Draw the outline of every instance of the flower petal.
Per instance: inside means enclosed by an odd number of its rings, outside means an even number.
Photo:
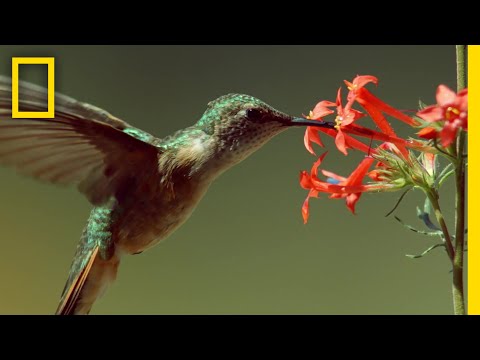
[[[365,153],[369,153],[371,150],[370,146],[369,146],[354,138],[344,132],[345,142],[348,148],[350,148],[361,151]],[[324,133],[333,138],[336,138],[338,131],[334,129],[326,128],[319,128],[318,130]]]
[[[350,175],[344,185],[351,186],[357,186],[362,184],[363,179],[367,174],[370,167],[374,161],[374,157],[365,157],[360,163],[354,171]],[[361,193],[350,193],[346,198],[346,204],[350,211],[355,215],[355,205],[360,198]]]
[[[368,178],[369,176],[372,180],[377,181],[381,181],[381,173],[377,170],[373,170],[367,173]]]
[[[311,181],[313,186],[312,188],[313,188],[319,192],[329,193],[334,192],[339,192],[339,189],[335,188],[336,185],[331,184],[327,182],[321,180],[317,178],[311,177]],[[342,192],[341,190],[340,188],[340,192]]]
[[[310,197],[317,197],[319,192],[313,189],[311,190],[310,190],[302,206],[302,215],[304,223],[305,225],[308,221],[309,213],[309,201]]]
[[[340,181],[346,181],[347,179],[347,178],[340,176],[332,172],[325,170],[321,170],[322,174],[327,177],[330,178]]]
[[[375,161],[373,157],[365,157],[347,179],[346,183],[344,184],[348,186],[357,185],[361,185],[364,177],[365,177],[370,167],[373,163]]]
[[[435,172],[436,156],[435,154],[431,153],[423,153],[423,154],[422,158],[423,166],[427,172],[430,176],[433,176]]]
[[[337,134],[335,138],[335,142],[336,146],[340,152],[344,153],[344,155],[348,155],[346,148],[346,142],[344,134],[342,130],[340,129],[337,133]]]
[[[328,128],[319,128],[318,130],[324,133],[333,138],[335,138],[337,134],[338,131],[336,129]]]
[[[316,155],[312,147],[312,142],[317,144],[322,147],[324,147],[324,145],[321,140],[318,133],[318,129],[308,126],[305,132],[304,139],[304,143],[305,147],[311,154]]]
[[[348,146],[348,148],[350,148],[361,151],[367,154],[371,152],[371,147],[352,137],[351,136],[344,133],[345,139],[345,141]]]
[[[348,186],[340,184],[331,184],[327,182],[318,180],[311,179],[315,189],[319,192],[341,195],[345,196],[351,193],[359,193],[373,191],[377,191],[382,189],[386,189],[390,187],[388,184],[378,184],[356,185]],[[336,195],[331,197],[337,197]]]
[[[340,87],[337,92],[336,103],[337,111],[337,115],[339,116],[343,116],[343,112],[341,96],[341,92],[342,88]]]
[[[331,114],[335,112],[328,107],[334,107],[335,103],[328,101],[323,100],[325,101],[320,101],[315,107],[311,113],[310,119],[318,120],[326,116]]]
[[[463,130],[468,131],[468,116],[465,112],[465,115],[461,117],[460,118],[460,126]]]
[[[301,187],[307,190],[308,190],[312,189],[313,185],[311,180],[311,176],[309,175],[307,171],[302,171],[300,174],[300,183]]]
[[[355,206],[359,199],[360,199],[361,193],[353,193],[346,196],[346,205],[349,210],[354,214],[355,214]]]
[[[436,98],[438,105],[443,106],[441,107],[446,106],[454,103],[457,96],[457,94],[452,90],[446,86],[442,84],[438,86],[436,94]]]
[[[365,107],[364,104],[368,104],[375,108],[379,112],[383,112],[397,119],[406,123],[411,126],[415,126],[419,125],[418,121],[417,121],[398,110],[387,104],[378,98],[366,89],[361,89],[357,91],[356,99],[361,105]]]
[[[309,196],[307,196],[306,199],[305,199],[301,209],[302,213],[302,215],[304,223],[305,225],[308,221],[309,215]]]
[[[446,122],[443,129],[442,129],[440,133],[441,143],[443,147],[447,147],[451,145],[455,139],[457,132],[457,126],[456,122]]]
[[[420,145],[414,142],[409,142],[396,136],[392,136],[379,132],[354,124],[349,125],[349,126],[342,129],[344,132],[354,134],[360,136],[369,138],[372,140],[377,140],[385,142],[390,142],[396,145],[405,158],[408,159],[408,151],[405,146],[416,147]]]
[[[317,178],[318,178],[318,168],[324,159],[328,152],[326,152],[322,154],[313,165],[311,169],[311,176]]]
[[[422,129],[416,134],[421,138],[426,139],[433,139],[437,137],[438,135],[438,133],[436,129],[432,127],[426,127]]]
[[[441,107],[433,105],[426,108],[417,113],[417,116],[428,122],[434,122],[439,121],[444,119],[444,111]]]
[[[359,102],[365,109],[369,115],[374,121],[377,126],[379,127],[382,132],[386,134],[391,136],[395,136],[395,133],[393,129],[388,122],[382,113],[376,107],[369,103],[364,101],[362,98]]]
[[[365,114],[357,110],[345,107],[343,110],[343,114],[342,118],[341,125],[344,126],[348,125],[361,118],[365,116]],[[350,105],[350,103],[346,105]]]
[[[366,75],[361,75],[363,76],[358,75],[354,78],[353,83],[354,87],[356,90],[362,88],[367,84],[371,82],[372,82],[376,85],[378,85],[378,78],[374,77],[376,76]]]

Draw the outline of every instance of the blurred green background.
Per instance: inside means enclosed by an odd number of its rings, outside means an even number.
[[[254,155],[222,176],[211,188],[188,222],[166,241],[142,255],[124,257],[116,282],[92,310],[93,314],[452,314],[450,266],[446,256],[441,249],[422,259],[410,260],[404,254],[420,253],[436,241],[405,230],[392,218],[383,217],[394,205],[400,193],[363,195],[357,206],[357,215],[351,215],[342,200],[312,199],[310,221],[303,226],[300,209],[306,193],[298,184],[298,172],[309,168],[315,159],[303,148],[303,129],[292,129],[278,136]],[[320,99],[334,100],[338,87],[358,74],[371,74],[381,79],[375,94],[399,109],[416,109],[419,99],[432,104],[437,85],[443,83],[455,88],[455,46],[2,46],[0,50],[0,74],[11,75],[11,56],[54,56],[56,60],[56,90],[105,109],[132,124],[160,137],[192,124],[200,117],[209,101],[229,92],[248,93],[285,112],[296,115],[306,114]],[[0,314],[50,314],[55,311],[78,240],[91,208],[87,201],[72,188],[58,188],[17,175],[12,169],[0,168]],[[324,163],[326,168],[348,176],[362,155],[343,156],[328,139],[326,144],[330,151]],[[422,229],[415,215],[415,207],[424,201],[421,192],[410,192],[396,213],[404,220]],[[47,76],[35,67],[22,66],[20,78],[42,84]],[[447,218],[453,219],[453,186],[447,185],[441,199]],[[402,135],[411,134],[405,126],[398,126]]]

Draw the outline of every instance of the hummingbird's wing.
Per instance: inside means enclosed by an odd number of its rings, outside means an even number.
[[[154,137],[131,126],[101,109],[60,94],[55,94],[55,119],[11,119],[12,102],[11,79],[0,75],[0,165],[14,166],[19,172],[50,183],[62,185],[76,185],[94,206],[102,204],[112,196],[118,196],[129,187],[133,186],[136,180],[151,176],[153,171],[159,171],[157,165],[159,149],[150,143]],[[20,81],[19,90],[19,101],[22,111],[47,111],[47,90],[42,87]]]

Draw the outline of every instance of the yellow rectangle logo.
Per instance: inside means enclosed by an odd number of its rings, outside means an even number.
[[[480,98],[480,45],[469,45],[468,50],[468,79],[469,97],[468,102],[469,118],[474,120],[469,121],[468,159],[474,161],[469,161],[468,166],[468,235],[468,315],[480,315],[480,266],[479,227],[475,220],[470,221],[470,219],[477,219],[479,213],[478,206],[480,199],[480,192],[475,184],[479,182],[480,170],[479,162],[480,154],[480,145],[479,141],[480,127],[477,122],[480,115],[480,108],[479,104]]]
[[[54,95],[55,91],[54,86],[54,57],[12,57],[12,118],[55,118],[54,101]],[[19,111],[19,65],[27,65],[30,64],[34,64],[47,65],[48,79],[48,104],[47,111],[43,112],[23,112]]]

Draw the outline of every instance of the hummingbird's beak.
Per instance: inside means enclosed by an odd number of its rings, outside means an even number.
[[[308,126],[319,127],[335,129],[335,125],[334,123],[321,120],[311,120],[303,118],[291,118],[290,122],[287,124],[290,126]]]

